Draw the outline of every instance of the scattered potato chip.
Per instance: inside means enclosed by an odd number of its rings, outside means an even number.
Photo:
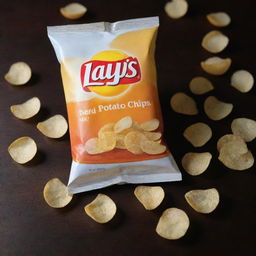
[[[108,123],[106,124],[99,129],[98,133],[98,137],[102,136],[101,135],[101,133],[108,131],[112,131],[113,132],[114,131],[114,127],[115,123]]]
[[[229,103],[226,103],[219,100],[216,97],[212,96],[208,96],[204,103],[204,110],[207,116],[211,119],[217,121],[222,119],[229,115],[232,112],[233,108],[233,104]]]
[[[87,215],[91,217],[94,220],[99,223],[106,223],[110,221],[114,216],[116,213],[116,209],[117,211],[116,205],[112,199],[106,195],[104,194],[98,194],[96,198],[89,204],[87,204],[84,208],[85,211]]]
[[[184,93],[180,92],[178,92],[171,97],[170,103],[173,110],[178,113],[188,115],[197,115],[198,113],[198,111],[196,103],[193,98],[189,96]]]
[[[161,133],[159,132],[144,132],[143,134],[145,135],[148,140],[155,141],[159,140],[161,137]]]
[[[165,7],[165,11],[170,18],[177,19],[182,17],[186,14],[188,9],[188,5],[187,1],[183,0],[173,0],[171,1],[166,3]]]
[[[11,106],[10,109],[14,116],[20,119],[28,119],[32,117],[38,113],[40,109],[41,105],[39,98],[35,97],[32,98],[21,104]]]
[[[163,213],[158,222],[156,229],[157,234],[164,238],[168,239],[173,240],[179,239],[185,235],[189,227],[190,222],[188,217],[186,213],[182,210],[177,208],[167,208]]]
[[[140,127],[142,129],[145,131],[149,131],[148,132],[156,130],[159,126],[160,123],[158,119],[154,119],[147,121],[141,124]]]
[[[116,146],[114,146],[118,149],[126,149],[124,142],[125,135],[121,134],[116,134]]]
[[[199,190],[192,190],[188,192],[185,194],[185,198],[189,205],[197,212],[207,214],[212,212],[215,210],[219,203],[219,194],[217,190],[218,189],[212,188],[211,189]]]
[[[152,210],[156,208],[160,205],[164,198],[165,194],[163,188],[159,186],[137,186],[134,191],[134,193],[136,197],[145,208],[147,210]]]
[[[148,154],[152,155],[164,153],[166,150],[166,146],[159,144],[158,142],[152,141],[145,139],[143,140],[141,140],[140,145],[142,151]]]
[[[201,66],[204,71],[210,74],[215,75],[222,75],[227,72],[227,70],[230,68],[232,60],[229,58],[211,57],[207,59],[206,60],[201,62]]]
[[[65,135],[66,131],[67,133],[68,125],[66,119],[61,115],[55,115],[42,122],[39,122],[37,125],[37,129],[46,136],[50,138],[59,138]]]
[[[23,62],[16,62],[10,66],[8,73],[5,76],[5,80],[10,84],[18,86],[26,84],[30,79],[32,75],[32,72],[30,67],[27,63]]]
[[[110,131],[105,131],[100,134],[98,142],[99,144],[99,146],[103,151],[104,152],[110,151],[114,149],[116,145],[116,136],[114,132]]]
[[[234,72],[231,78],[231,85],[239,91],[243,93],[249,92],[252,88],[254,84],[254,79],[252,75],[252,74],[245,70],[239,70],[235,72]]]
[[[11,143],[8,148],[8,151],[10,155],[14,161],[20,164],[24,164],[28,162],[33,159],[37,152],[37,146],[35,142],[32,138],[28,137],[20,137]]]
[[[44,198],[48,205],[54,208],[60,208],[64,207],[69,204],[73,197],[73,195],[69,194],[66,186],[57,178],[52,178],[54,179],[49,180],[46,184],[43,192]]]
[[[212,53],[218,53],[224,50],[227,46],[229,42],[229,41],[228,37],[223,34],[222,32],[215,30],[213,30],[205,35],[202,41],[202,47],[206,50]]]
[[[135,131],[131,131],[133,132],[129,132],[125,137],[124,142],[126,149],[130,152],[134,154],[142,154],[143,152],[141,148],[140,143],[141,141],[146,139],[142,132]]]
[[[194,176],[202,174],[208,167],[212,158],[212,157],[211,153],[207,152],[201,153],[195,153],[191,152],[185,154],[182,159],[182,165],[185,171],[191,175]]]
[[[207,124],[199,122],[194,124],[193,124],[186,128],[183,134],[184,137],[195,147],[200,147],[207,143],[209,141],[212,136],[212,131],[210,127]]]
[[[117,122],[116,123],[114,126],[114,131],[115,133],[119,133],[131,127],[132,127],[133,123],[133,121],[131,117],[129,116],[127,116],[121,119]]]
[[[245,144],[246,148],[247,147],[243,139],[239,136],[232,134],[227,134],[223,136],[218,140],[217,145],[217,150],[220,151],[220,150],[223,146],[224,145],[229,142],[236,142],[240,143]]]
[[[256,137],[256,121],[251,119],[245,118],[236,118],[238,119],[234,119],[231,124],[231,129],[233,133],[234,134],[240,136],[244,141],[249,142],[255,139]]]
[[[95,137],[96,138],[92,138],[88,140],[87,140],[84,146],[85,151],[89,154],[93,154],[91,155],[103,153],[105,151],[100,147],[99,143],[99,139]]]
[[[231,19],[229,15],[225,12],[214,12],[216,13],[211,13],[206,16],[209,22],[213,25],[219,27],[224,27],[229,25],[231,21]]]
[[[194,77],[190,82],[189,87],[191,91],[191,92],[197,95],[201,95],[213,90],[214,88],[211,82],[207,79],[203,77]]]
[[[83,5],[79,3],[74,3],[76,2],[72,3],[71,3],[62,8],[60,8],[60,11],[63,16],[68,19],[77,19],[82,17],[87,12],[87,8]]]

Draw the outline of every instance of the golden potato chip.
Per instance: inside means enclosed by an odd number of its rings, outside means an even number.
[[[126,149],[126,147],[124,143],[124,141],[125,135],[121,134],[116,134],[116,144],[115,148],[120,149]]]
[[[96,138],[92,138],[88,140],[87,140],[84,146],[84,148],[87,153],[92,155],[97,154],[103,153],[104,151],[99,144],[99,139],[95,137]]]
[[[222,32],[215,30],[213,30],[205,35],[202,41],[202,47],[206,50],[212,53],[218,53],[224,50],[227,46],[229,42],[229,41],[228,37],[223,34]]]
[[[182,210],[177,208],[167,208],[163,213],[158,222],[156,229],[157,234],[164,238],[168,239],[173,240],[179,239],[185,235],[189,227],[190,222],[188,217],[186,213]]]
[[[114,132],[110,131],[105,131],[100,134],[98,142],[99,147],[105,152],[110,151],[114,149],[116,145],[116,136]]]
[[[239,91],[243,93],[249,92],[252,88],[254,84],[254,79],[252,75],[252,74],[245,70],[239,70],[235,72],[234,72],[231,78],[231,85]]]
[[[170,103],[173,110],[178,113],[188,115],[197,115],[198,113],[198,111],[196,103],[193,98],[189,96],[184,93],[180,92],[178,92],[171,97]]]
[[[201,95],[213,90],[214,88],[211,82],[207,79],[203,77],[194,77],[190,82],[189,87],[191,91],[191,92],[197,95]]]
[[[136,197],[145,208],[147,210],[152,210],[158,207],[164,199],[165,193],[162,187],[158,186],[137,186],[134,191],[134,193]]]
[[[227,70],[230,68],[232,60],[229,58],[211,57],[207,59],[206,60],[201,62],[201,66],[204,71],[210,74],[215,75],[222,75],[227,72]]]
[[[101,135],[101,133],[108,131],[112,131],[113,132],[114,131],[114,127],[115,123],[108,123],[106,124],[99,129],[98,133],[98,137],[102,136]]]
[[[231,19],[229,15],[225,12],[214,12],[216,13],[211,13],[206,16],[209,22],[213,25],[219,27],[224,27],[229,25],[231,21]]]
[[[191,175],[194,176],[202,174],[208,167],[212,158],[212,157],[211,153],[207,152],[199,153],[195,153],[191,152],[185,154],[182,159],[182,165],[185,171]]]
[[[69,194],[66,186],[57,178],[52,178],[54,179],[49,180],[46,184],[43,192],[44,198],[48,205],[54,208],[60,208],[64,207],[69,204],[73,197],[73,195]]]
[[[35,142],[32,138],[25,136],[26,137],[21,137],[17,139],[10,144],[8,148],[8,151],[10,155],[14,161],[20,164],[24,164],[28,162],[33,159],[37,152],[37,146]]]
[[[166,3],[165,7],[165,11],[170,18],[177,19],[183,17],[187,12],[188,8],[188,4],[186,0],[173,0],[171,1]]]
[[[156,141],[160,139],[162,135],[160,132],[143,132],[143,133],[147,139],[152,141]]]
[[[124,141],[125,146],[128,151],[134,154],[142,154],[143,152],[140,145],[141,140],[146,140],[146,138],[143,134],[143,133],[135,131],[131,131],[133,132],[130,132],[125,136]]]
[[[237,118],[233,120],[231,124],[231,129],[233,133],[234,134],[240,136],[244,141],[249,142],[255,139],[256,137],[256,121],[251,119],[245,118]]]
[[[21,104],[11,106],[10,109],[14,116],[20,119],[28,119],[32,117],[38,113],[40,109],[41,105],[39,98],[35,97],[34,97],[30,99]]]
[[[147,121],[141,124],[140,127],[142,130],[150,132],[155,130],[158,129],[160,123],[158,119],[154,119]]]
[[[125,130],[131,127],[132,127],[133,121],[131,117],[129,116],[127,116],[121,119],[117,122],[115,123],[114,128],[114,132],[116,133],[120,133]]]
[[[212,188],[211,189],[197,190],[192,190],[188,192],[185,194],[185,198],[189,205],[197,212],[207,214],[212,212],[215,210],[219,203],[219,194],[217,190],[218,189]]]
[[[32,72],[30,67],[27,63],[23,62],[16,62],[10,66],[8,73],[5,76],[5,80],[10,84],[18,86],[26,84],[30,79],[32,75]]]
[[[183,134],[184,137],[195,147],[200,147],[207,143],[209,141],[212,136],[212,131],[210,127],[207,124],[199,122],[194,124],[193,124],[186,128]]]
[[[229,103],[226,103],[219,100],[216,97],[212,96],[208,96],[204,103],[204,110],[207,116],[211,119],[217,121],[222,119],[229,115],[232,111],[233,107],[233,104]]]
[[[89,204],[87,204],[84,208],[85,211],[87,215],[91,217],[94,220],[99,223],[106,223],[110,221],[114,216],[116,213],[116,209],[117,211],[116,205],[112,199],[106,195],[104,194],[98,194],[96,198]]]
[[[83,5],[79,3],[74,3],[76,2],[72,3],[71,3],[62,8],[60,8],[60,11],[63,16],[68,19],[77,19],[82,17],[87,12],[87,8]]]
[[[59,138],[63,136],[64,136],[68,129],[68,125],[66,119],[61,115],[55,115],[42,122],[39,122],[37,125],[37,129],[46,136],[50,138]]]
[[[220,150],[223,146],[224,145],[229,142],[237,142],[238,140],[238,143],[243,144],[247,147],[243,139],[239,136],[232,134],[227,134],[223,136],[218,140],[217,145],[217,150],[220,151]],[[247,153],[247,150],[246,151]]]
[[[166,146],[162,145],[157,142],[148,140],[146,139],[142,139],[140,142],[140,146],[142,151],[145,153],[152,155],[164,153],[166,150]]]

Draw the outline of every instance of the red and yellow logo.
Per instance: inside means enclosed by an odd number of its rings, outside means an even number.
[[[131,85],[140,81],[141,79],[141,72],[139,63],[136,57],[131,57],[124,53],[116,50],[107,50],[98,53],[95,55],[88,61],[82,64],[81,69],[81,81],[83,89],[87,92],[93,92],[99,95],[107,97],[111,97],[119,95],[125,92]]]

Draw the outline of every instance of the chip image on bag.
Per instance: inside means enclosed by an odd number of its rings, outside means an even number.
[[[52,26],[48,27],[48,35],[53,46],[59,62],[67,107],[72,156],[72,164],[68,186],[68,190],[70,194],[96,189],[119,183],[145,183],[175,181],[181,180],[181,174],[162,136],[163,132],[163,124],[157,89],[156,72],[154,57],[155,44],[159,22],[158,17],[145,18],[126,20],[113,23],[104,22],[76,25]]]

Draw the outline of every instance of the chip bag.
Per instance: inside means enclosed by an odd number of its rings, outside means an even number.
[[[173,158],[161,136],[163,132],[163,124],[158,96],[156,80],[156,72],[154,58],[155,43],[159,22],[158,17],[125,20],[114,23],[105,22],[77,25],[53,26],[48,27],[48,35],[55,50],[61,68],[61,72],[67,106],[69,123],[72,154],[73,159],[68,186],[69,193],[73,194],[121,183],[140,183],[163,182],[181,180],[181,175]]]

